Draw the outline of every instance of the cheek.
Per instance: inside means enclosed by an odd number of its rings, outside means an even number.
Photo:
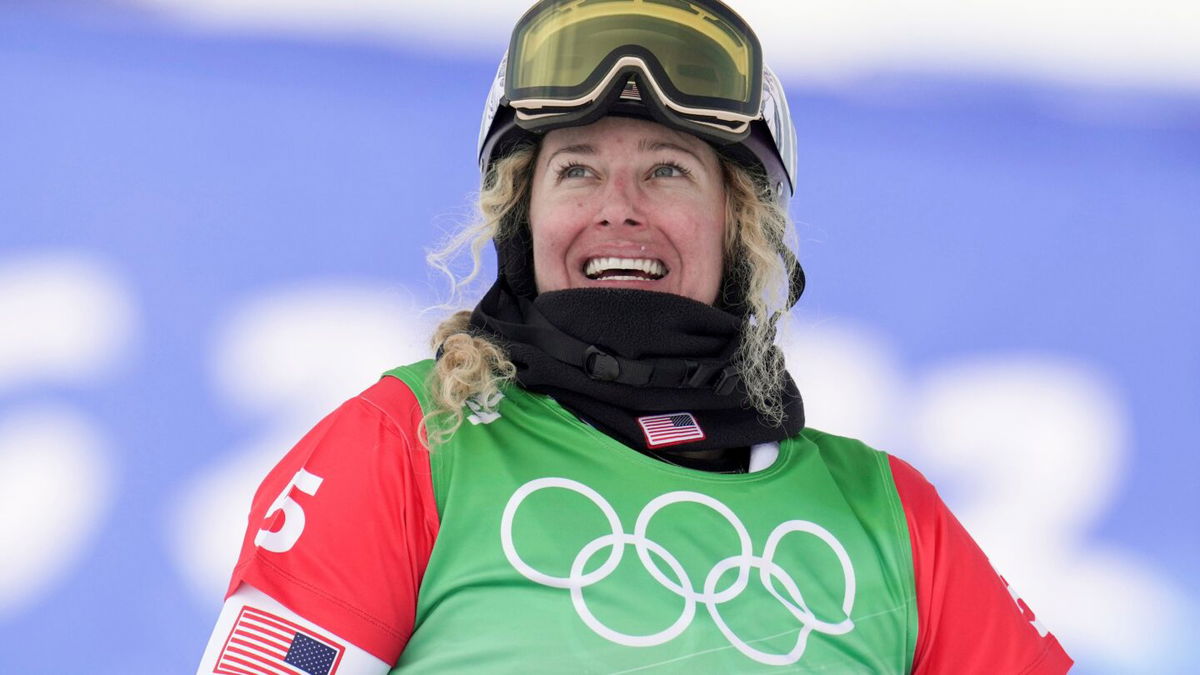
[[[534,277],[539,292],[566,288],[565,254],[569,241],[567,229],[556,214],[556,208],[534,200],[530,205],[529,220],[533,249]]]
[[[709,273],[708,277],[710,282],[715,286],[719,285],[720,280],[723,275],[724,259],[725,224],[723,218],[708,224],[712,227],[708,230],[705,239],[704,249],[701,254],[707,262],[706,269]]]
[[[710,263],[714,261],[720,263],[724,258],[724,247],[726,235],[725,206],[723,196],[719,201],[715,199],[706,200],[703,208],[693,213],[691,222],[696,223],[695,236],[696,248],[695,253]]]
[[[696,261],[703,261],[697,268],[695,299],[710,303],[714,302],[719,289],[724,270],[724,254],[726,231],[724,198],[718,204],[709,202],[704,212],[696,214],[698,227],[695,233],[695,245],[691,253]]]

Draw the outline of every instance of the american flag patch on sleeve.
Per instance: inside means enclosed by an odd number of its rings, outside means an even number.
[[[706,436],[692,414],[684,412],[642,417],[636,419],[643,431],[648,447],[655,448],[703,440]]]
[[[214,673],[226,675],[335,675],[345,647],[310,630],[276,615],[247,606],[243,607],[218,658]]]

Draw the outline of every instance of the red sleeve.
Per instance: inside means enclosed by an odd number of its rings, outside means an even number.
[[[894,457],[889,457],[893,478],[905,512],[913,555],[919,623],[912,673],[916,675],[954,674],[1055,675],[1067,672],[1073,663],[1055,638],[1040,625],[1028,607],[993,569],[986,556],[941,500],[933,486],[913,467]]]
[[[410,389],[398,379],[387,377],[325,418],[294,447],[264,480],[253,499],[248,528],[227,595],[245,581],[306,619],[329,630],[389,664],[397,661],[413,628],[417,593],[439,527],[427,453],[417,436],[422,412]]]

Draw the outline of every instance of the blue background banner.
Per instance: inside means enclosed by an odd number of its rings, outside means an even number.
[[[427,47],[190,28],[122,5],[0,2],[0,635],[0,673],[161,673],[193,671],[216,616],[245,522],[249,496],[267,468],[324,414],[395,364],[430,355],[426,341],[446,285],[425,270],[424,252],[472,216],[477,124],[495,60]],[[1200,397],[1200,98],[1188,91],[1089,88],[1009,77],[884,71],[833,86],[785,76],[800,141],[798,192],[791,206],[810,286],[786,335],[789,364],[807,397],[812,425],[861,438],[910,460],[931,478],[1007,577],[1088,673],[1183,673],[1200,659],[1193,632],[1200,606],[1200,508],[1196,507]]]

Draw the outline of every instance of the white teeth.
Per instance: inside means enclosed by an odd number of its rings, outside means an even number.
[[[587,263],[585,269],[585,275],[593,279],[611,270],[629,270],[642,272],[655,280],[667,275],[667,269],[661,261],[655,259],[641,258],[628,258],[603,257],[590,259]],[[608,280],[643,280],[647,277],[629,275],[615,275],[604,278]]]

